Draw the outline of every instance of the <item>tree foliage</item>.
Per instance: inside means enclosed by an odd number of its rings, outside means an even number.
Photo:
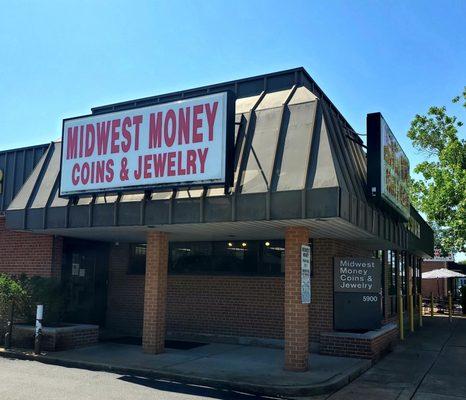
[[[4,274],[0,274],[0,321],[6,320],[6,319],[9,314],[9,310],[13,302],[16,307],[22,307],[27,300],[27,292],[24,288],[19,282],[12,278]]]
[[[16,277],[11,277],[4,274],[0,274],[0,322],[5,321],[8,317],[11,304],[14,303],[16,318],[28,323],[34,323],[35,319],[37,303],[44,305],[44,325],[51,325],[60,323],[63,317],[65,311],[64,294],[62,286],[59,281],[52,278],[45,278],[36,276],[30,277],[23,275]]]
[[[436,239],[436,246],[440,247],[444,253],[463,251],[466,249],[466,142],[464,138],[463,123],[455,116],[448,114],[446,107],[430,107],[426,115],[416,115],[411,125],[408,135],[416,149],[426,154],[428,158],[415,167],[414,171],[422,175],[423,179],[413,180],[411,188],[411,200],[416,207],[426,215],[428,220],[434,228]],[[466,109],[466,86],[463,93],[453,99],[453,103],[460,104],[462,110]]]

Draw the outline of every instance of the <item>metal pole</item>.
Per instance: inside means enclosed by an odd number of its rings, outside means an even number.
[[[398,297],[398,306],[399,326],[399,330],[400,340],[404,340],[404,322],[403,303],[403,299],[401,294],[399,294]]]
[[[413,300],[414,302],[413,296],[415,295],[409,294],[408,301],[409,322],[410,324],[410,332],[414,332],[414,307]]]
[[[12,301],[10,307],[10,313],[9,320],[7,326],[7,331],[5,335],[5,349],[7,349],[11,348],[12,340],[13,323],[14,317],[14,301]]]
[[[434,315],[434,299],[432,291],[431,294],[430,299],[431,317],[435,316]]]
[[[34,353],[36,354],[40,354],[41,345],[42,333],[43,308],[43,305],[37,305],[36,318],[35,340],[34,345]]]
[[[422,316],[423,318],[423,301],[422,294],[419,294],[419,327],[422,327],[423,325]]]
[[[404,330],[403,309],[403,302],[401,286],[401,282],[400,271],[399,262],[397,262],[396,270],[397,272],[397,287],[398,309],[398,314],[399,332],[400,340],[404,340]]]
[[[409,272],[408,274],[407,290],[408,302],[408,308],[409,326],[410,332],[414,332],[414,304],[412,282]],[[409,267],[408,270],[409,271]]]
[[[452,322],[452,296],[451,291],[448,291],[448,305],[449,317],[449,321]]]

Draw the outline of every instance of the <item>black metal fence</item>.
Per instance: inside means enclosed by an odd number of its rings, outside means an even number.
[[[448,296],[444,297],[423,297],[423,314],[428,315],[432,313],[436,314],[440,314],[449,315],[449,300]],[[452,296],[451,301],[452,315],[463,315],[463,309],[461,305],[461,297],[457,296]],[[464,312],[466,315],[466,308]]]

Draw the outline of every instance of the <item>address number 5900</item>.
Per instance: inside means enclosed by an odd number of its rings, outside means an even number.
[[[364,295],[363,298],[363,302],[376,302],[378,301],[378,297],[373,295]]]

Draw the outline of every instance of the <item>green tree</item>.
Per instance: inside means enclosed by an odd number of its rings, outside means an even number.
[[[27,299],[27,293],[20,283],[15,280],[4,274],[0,274],[0,321],[5,321],[9,314],[9,310],[13,302],[15,306],[22,307],[25,303]]]
[[[427,155],[426,160],[415,167],[414,171],[424,178],[419,180],[413,180],[411,188],[411,200],[416,207],[425,214],[435,233],[436,246],[440,247],[444,253],[465,251],[466,247],[466,141],[461,137],[463,124],[456,116],[448,114],[446,107],[430,107],[426,115],[416,115],[411,124],[408,136],[412,141],[415,148]],[[462,111],[466,110],[466,86],[462,94],[454,98],[453,103],[459,104]]]

